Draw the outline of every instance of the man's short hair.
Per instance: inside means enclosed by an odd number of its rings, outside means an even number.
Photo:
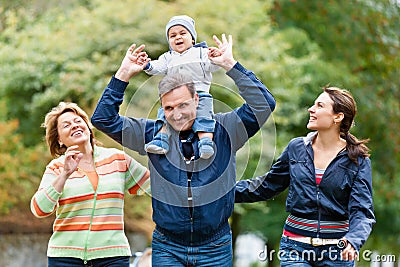
[[[163,77],[158,86],[159,94],[160,99],[165,94],[179,87],[184,86],[186,85],[192,97],[194,97],[196,92],[194,84],[192,79],[190,75],[186,74],[178,73],[175,74],[167,75]]]

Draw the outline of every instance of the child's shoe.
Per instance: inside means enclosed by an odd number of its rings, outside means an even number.
[[[169,151],[169,147],[168,140],[169,136],[167,134],[163,133],[157,133],[153,140],[147,144],[146,143],[145,148],[146,152],[156,154],[165,154]]]
[[[214,152],[214,143],[211,138],[207,137],[205,137],[200,139],[198,145],[200,158],[205,159],[207,159],[213,156]]]

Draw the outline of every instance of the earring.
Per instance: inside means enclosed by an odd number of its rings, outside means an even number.
[[[60,142],[59,143],[60,148],[64,145],[62,144],[64,143]]]

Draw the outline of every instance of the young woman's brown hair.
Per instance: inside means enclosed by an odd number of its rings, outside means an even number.
[[[335,87],[324,87],[323,89],[330,97],[333,101],[333,113],[343,113],[344,117],[340,124],[340,133],[341,137],[345,139],[347,143],[346,148],[348,151],[349,158],[358,165],[357,158],[358,156],[369,157],[369,148],[365,145],[370,139],[359,140],[353,135],[349,132],[351,127],[354,123],[354,118],[357,112],[357,108],[356,103],[352,95],[346,90]]]

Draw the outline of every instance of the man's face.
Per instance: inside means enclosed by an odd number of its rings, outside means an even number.
[[[193,99],[186,85],[184,85],[170,91],[162,96],[161,100],[167,122],[171,125],[174,130],[178,131],[182,131],[191,129],[193,123],[196,118],[196,111],[198,104],[198,96],[196,93]]]

